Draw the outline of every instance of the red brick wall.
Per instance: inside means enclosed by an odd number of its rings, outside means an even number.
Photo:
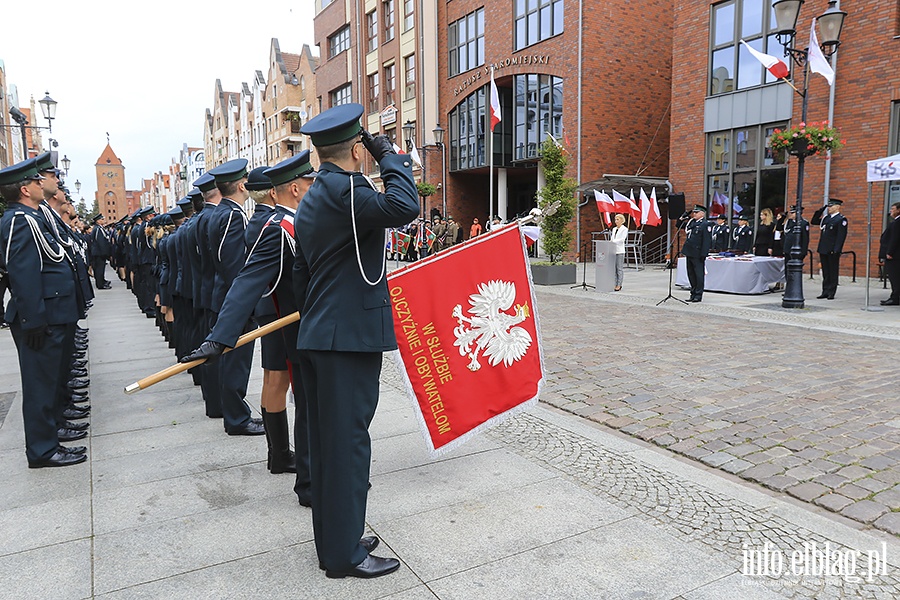
[[[642,2],[585,0],[583,25],[582,182],[598,179],[605,173],[636,174],[644,167],[643,175],[665,177],[670,173],[668,152],[670,129],[668,107],[671,94],[672,0],[649,0]],[[482,6],[485,10],[485,66],[516,56],[545,55],[550,57],[549,63],[505,66],[494,73],[499,87],[511,87],[511,75],[530,73],[550,74],[564,79],[564,128],[570,143],[571,177],[576,178],[578,154],[578,3],[566,1],[564,33],[518,52],[514,51],[512,2],[485,2],[477,0],[458,0],[439,4],[438,15],[440,99],[440,122],[448,129],[450,111],[472,91],[488,83],[489,77],[482,67],[448,78],[447,28],[449,24]],[[448,211],[467,227],[476,216],[483,223],[487,215],[488,173],[462,172],[448,175]],[[590,239],[590,231],[601,228],[599,214],[590,205],[582,210],[582,240]],[[453,90],[478,72],[481,78],[457,96]]]
[[[898,3],[879,0],[860,0],[844,3],[843,9],[849,13],[845,21],[836,68],[834,119],[848,145],[831,160],[830,196],[844,200],[842,213],[850,219],[845,251],[855,251],[858,259],[858,276],[865,275],[866,227],[866,161],[889,155],[890,102],[900,100],[900,40],[892,39],[898,32]],[[676,189],[685,192],[688,204],[704,202],[704,147],[703,118],[708,76],[709,4],[678,0],[675,13],[674,60],[672,76],[671,171],[670,178]],[[823,204],[825,160],[819,156],[806,159],[803,196],[806,217]],[[822,76],[810,74],[808,121],[827,120],[830,87]],[[797,46],[805,47],[812,18],[824,12],[828,6],[826,0],[812,0],[804,4],[797,27]],[[877,244],[884,220],[883,184],[875,184],[873,192],[873,253],[877,252]],[[796,159],[791,159],[788,170],[787,203],[793,203],[796,195]],[[801,114],[801,97],[795,94],[793,123],[799,123]],[[851,275],[851,260],[842,260],[842,275]],[[818,239],[817,231],[812,232],[810,247],[815,250]],[[800,87],[803,77],[798,75],[794,84]]]

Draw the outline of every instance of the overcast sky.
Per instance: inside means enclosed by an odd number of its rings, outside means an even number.
[[[204,110],[213,108],[215,79],[221,79],[224,91],[240,91],[241,82],[250,82],[256,69],[266,74],[271,37],[278,38],[282,52],[299,53],[305,42],[316,53],[313,35],[313,0],[255,0],[243,4],[190,0],[155,0],[151,2],[118,2],[45,0],[36,5],[5,5],[3,30],[0,34],[0,58],[5,64],[8,84],[17,85],[20,104],[27,107],[31,96],[38,102],[46,92],[59,103],[51,136],[59,142],[58,152],[71,160],[67,183],[73,193],[76,179],[82,182],[81,196],[91,206],[96,188],[95,164],[106,144],[108,131],[112,148],[124,163],[127,189],[140,190],[141,180],[167,168],[184,143],[202,148]],[[38,105],[30,124],[46,125]]]

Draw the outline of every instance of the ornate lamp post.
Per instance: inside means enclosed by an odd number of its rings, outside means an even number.
[[[52,121],[56,116],[56,112],[57,102],[49,97],[49,92],[45,92],[45,97],[39,101],[44,118],[48,120],[48,126],[44,127],[33,125],[28,125],[28,118],[19,109],[14,106],[9,109],[10,114],[17,125],[12,125],[2,124],[0,127],[8,128],[19,127],[21,131],[23,154],[23,159],[28,158],[28,149],[26,129],[36,129],[34,130],[48,129],[52,134]]]
[[[793,237],[786,266],[786,286],[782,304],[783,308],[804,308],[805,302],[803,294],[802,272],[804,256],[801,255],[801,234],[802,202],[805,162],[805,155],[801,152],[796,155],[798,159],[797,172],[796,217],[792,232]],[[809,48],[801,49],[793,47],[795,40],[797,19],[804,0],[777,0],[773,4],[778,30],[776,34],[777,40],[783,45],[785,53],[791,56],[794,63],[803,69],[803,91],[796,90],[802,98],[801,122],[806,123],[808,106]],[[817,19],[822,33],[820,47],[826,58],[830,59],[840,44],[840,34],[846,13],[837,8],[837,0],[829,0],[829,9]]]
[[[68,171],[71,164],[71,160],[67,158],[67,155],[63,155],[65,156],[61,160],[60,158],[60,163],[66,176],[68,175]]]
[[[445,147],[443,142],[445,131],[438,122],[432,132],[434,136],[435,144],[441,151],[441,164],[442,168],[441,175],[442,203],[442,215],[446,218],[447,214],[446,195],[446,184]]]

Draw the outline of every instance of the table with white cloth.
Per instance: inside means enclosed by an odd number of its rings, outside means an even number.
[[[769,292],[772,286],[785,281],[784,259],[780,257],[745,256],[737,257],[709,256],[705,262],[706,272],[704,290],[709,291],[724,292],[740,294],[760,294]],[[677,264],[676,286],[690,288],[686,268],[686,258],[679,256]]]

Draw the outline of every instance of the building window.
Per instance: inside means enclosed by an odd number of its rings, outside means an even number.
[[[379,112],[380,107],[379,72],[376,72],[368,75],[368,112],[372,113]]]
[[[777,216],[785,210],[786,165],[770,148],[770,138],[776,128],[785,128],[787,123],[774,123],[731,130],[718,131],[707,134],[706,148],[707,202],[710,214],[723,214],[730,217],[729,222],[741,214],[759,215],[762,208],[770,208]]]
[[[395,35],[395,23],[394,0],[384,0],[383,5],[384,31],[384,41],[387,42],[393,40]]]
[[[515,49],[519,50],[559,34],[563,32],[564,18],[563,0],[515,0]]]
[[[449,29],[449,69],[451,77],[480,66],[484,64],[484,9],[481,8],[450,24]]]
[[[344,104],[347,104],[351,102],[351,84],[347,84],[331,92],[330,96],[332,107]]]
[[[412,30],[414,27],[414,12],[415,0],[403,0],[404,13],[403,30],[404,32]]]
[[[404,58],[405,86],[404,99],[408,100],[414,98],[416,94],[416,66],[415,55],[413,54]]]
[[[395,67],[394,63],[384,67],[384,76],[385,100],[387,104],[393,104],[395,101],[396,79],[395,72]]]
[[[793,62],[785,55],[784,49],[777,40],[774,32],[777,28],[771,0],[731,0],[711,6],[710,37],[710,74],[709,95],[715,95],[758,86],[777,81],[740,43],[741,38],[754,49],[784,59],[785,64],[790,68]]]
[[[370,52],[376,50],[378,42],[378,27],[377,10],[374,10],[366,15],[367,31],[367,51]]]
[[[449,158],[451,171],[475,168],[485,166],[485,101],[487,87],[482,87],[464,100],[451,111],[449,117]]]
[[[323,9],[331,4],[334,0],[321,0],[321,6]]]
[[[553,76],[538,74],[528,74],[514,76],[513,146],[514,150],[513,160],[523,160],[537,158],[541,145],[549,133],[559,140],[562,136],[563,94],[563,79]]]
[[[328,38],[329,58],[332,58],[349,49],[350,45],[350,28],[349,25],[339,30],[332,36]]]

